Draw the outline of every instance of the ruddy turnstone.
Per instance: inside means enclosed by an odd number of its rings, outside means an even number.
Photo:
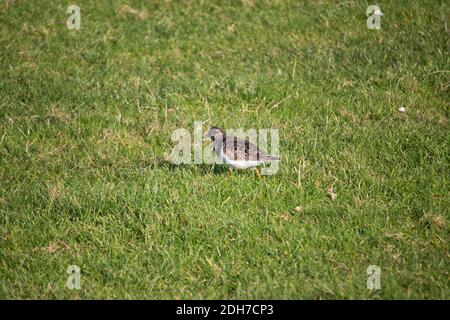
[[[260,178],[260,173],[258,169],[258,166],[267,162],[279,160],[279,157],[269,155],[258,149],[258,147],[250,142],[231,135],[227,135],[221,128],[215,127],[211,127],[205,136],[206,138],[210,138],[213,142],[214,150],[220,160],[229,166],[230,172],[234,168],[239,169],[256,168],[256,173]]]

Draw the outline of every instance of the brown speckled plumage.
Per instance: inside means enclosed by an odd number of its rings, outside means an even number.
[[[259,150],[257,146],[249,142],[248,138],[244,140],[234,136],[224,134],[223,137],[222,149],[224,154],[229,158],[236,161],[259,161],[263,162],[267,161],[278,160],[278,157],[271,156]]]

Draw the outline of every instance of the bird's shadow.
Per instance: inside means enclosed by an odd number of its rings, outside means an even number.
[[[223,164],[176,164],[170,161],[163,158],[156,158],[155,160],[149,161],[144,164],[146,168],[162,168],[166,169],[170,171],[174,171],[185,170],[195,172],[199,172],[203,175],[209,174],[218,175],[225,175],[228,170],[227,166]]]

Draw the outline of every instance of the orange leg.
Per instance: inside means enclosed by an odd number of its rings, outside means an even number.
[[[227,173],[229,177],[230,175],[231,177],[232,172],[232,168],[230,166]]]
[[[259,177],[257,178],[261,178],[261,175],[258,167],[254,168],[257,170],[255,171],[257,176]]]

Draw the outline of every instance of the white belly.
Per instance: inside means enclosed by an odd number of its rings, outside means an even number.
[[[222,150],[220,150],[217,154],[219,159],[221,163],[225,163],[231,167],[233,168],[240,169],[245,169],[255,167],[261,164],[263,162],[257,161],[256,161],[234,160],[230,159],[223,154]]]

